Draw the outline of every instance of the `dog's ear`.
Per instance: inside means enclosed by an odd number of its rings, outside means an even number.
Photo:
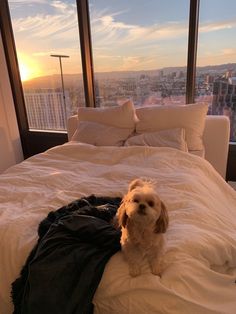
[[[162,201],[161,202],[161,213],[159,217],[156,222],[154,230],[155,233],[165,233],[168,227],[169,221],[168,213],[166,207]]]
[[[125,228],[127,223],[128,217],[127,213],[126,215],[125,205],[124,203],[126,202],[122,202],[119,208],[118,209],[117,213],[119,226],[121,226]]]
[[[127,190],[131,191],[137,187],[138,186],[143,187],[144,185],[144,181],[141,179],[134,179],[129,185],[129,189]]]

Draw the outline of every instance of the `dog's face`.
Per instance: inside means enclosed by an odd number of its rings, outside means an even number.
[[[118,211],[118,216],[120,224],[125,227],[129,219],[136,223],[146,226],[147,225],[154,225],[154,232],[159,233],[163,233],[166,231],[168,224],[168,217],[167,212],[165,206],[157,194],[153,186],[150,182],[144,181],[140,179],[136,179],[130,183],[128,192],[123,199],[122,203]]]

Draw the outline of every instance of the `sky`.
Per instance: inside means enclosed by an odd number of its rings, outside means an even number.
[[[94,66],[94,72],[142,70],[148,70],[174,66],[186,66],[187,58],[189,0],[89,0]],[[26,80],[35,77],[59,73],[59,67],[58,58],[49,57],[53,54],[62,54],[70,56],[63,60],[63,73],[81,73],[81,63],[76,0],[9,0],[9,4],[22,79]],[[236,0],[201,0],[200,7],[200,20],[198,54],[197,65],[202,66],[236,62]]]

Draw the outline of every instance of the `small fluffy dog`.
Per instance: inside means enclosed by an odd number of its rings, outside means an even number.
[[[130,183],[128,193],[124,196],[117,213],[119,225],[122,227],[121,244],[122,250],[127,261],[128,262],[130,275],[134,277],[141,274],[141,263],[143,258],[147,258],[152,272],[155,275],[159,275],[161,271],[161,256],[163,255],[164,243],[164,238],[163,233],[165,233],[169,224],[168,214],[165,206],[158,196],[154,188],[154,184],[149,181],[140,179],[135,179]]]

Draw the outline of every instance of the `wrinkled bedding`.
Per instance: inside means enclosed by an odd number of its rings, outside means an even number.
[[[96,147],[91,145],[69,142],[69,143],[53,148],[42,154],[37,155],[11,168],[0,177],[0,314],[7,314],[13,312],[10,297],[11,284],[19,274],[20,270],[32,248],[37,241],[37,229],[39,223],[47,213],[69,203],[74,200],[91,194],[113,196],[122,196],[126,192],[128,183],[133,179],[139,177],[148,177],[156,180],[158,193],[169,210],[170,224],[166,234],[167,244],[163,271],[161,277],[152,275],[145,261],[142,275],[132,279],[128,273],[128,268],[121,252],[115,253],[107,264],[102,279],[94,297],[95,313],[128,313],[132,314],[157,313],[218,313],[235,314],[236,303],[236,193],[218,174],[208,162],[201,158],[172,148],[136,147]]]

